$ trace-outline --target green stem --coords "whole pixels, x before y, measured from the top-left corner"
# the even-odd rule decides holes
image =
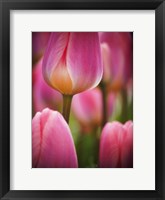
[[[107,84],[103,83],[101,85],[102,93],[102,97],[103,107],[102,111],[103,113],[102,117],[103,116],[102,122],[102,126],[103,128],[105,124],[106,124],[108,116],[107,115],[107,96],[106,85]]]
[[[69,120],[70,112],[72,97],[74,96],[70,95],[63,95],[63,113],[62,111],[63,116],[68,124],[69,124]]]
[[[121,120],[123,123],[127,121],[128,115],[127,111],[128,107],[127,100],[127,95],[126,90],[123,89],[121,93],[122,95],[122,109],[121,113],[122,111],[121,115],[121,117],[122,115]]]
[[[94,146],[93,144],[94,147],[93,148],[95,149],[93,153],[94,161],[95,166],[98,167],[99,165],[98,161],[99,161],[98,157],[99,159],[99,143],[100,139],[99,141],[98,131],[98,127],[95,127],[93,130],[92,134],[93,138]]]

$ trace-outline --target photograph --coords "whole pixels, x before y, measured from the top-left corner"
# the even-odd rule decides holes
[[[32,32],[32,116],[32,168],[133,168],[133,32]]]
[[[164,124],[165,102],[165,72],[164,68],[165,64],[164,54],[165,44],[165,0],[134,0],[130,1],[122,0],[91,0],[87,1],[77,0],[66,0],[62,1],[54,0],[0,0],[0,38],[1,42],[0,61],[1,88],[0,93],[1,98],[0,127],[0,199],[43,200],[61,199],[88,200],[98,199],[109,200],[119,199],[144,200],[165,200],[165,128]]]

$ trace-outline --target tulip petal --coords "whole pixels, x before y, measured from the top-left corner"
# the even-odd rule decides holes
[[[36,167],[37,166],[41,155],[41,151],[43,138],[43,131],[42,131],[44,128],[45,123],[46,123],[49,116],[50,110],[48,109],[44,109],[42,113],[42,115],[39,111],[33,119],[32,124],[33,129],[32,140],[32,145],[33,161],[33,167]]]
[[[47,48],[44,55],[43,64],[43,72],[44,77],[49,84],[51,85],[50,77],[52,73],[53,69],[54,71],[57,66],[58,66],[61,59],[64,55],[66,52],[67,44],[68,46],[69,33],[65,32],[53,32],[50,37]]]
[[[38,159],[40,155],[40,147],[41,141],[40,132],[41,134],[40,119],[41,113],[37,112],[39,113],[36,113],[35,118],[33,118],[32,125],[33,129],[32,140],[32,155],[33,153],[32,162],[32,167],[36,167],[38,162]]]
[[[128,168],[133,167],[133,125],[131,121],[123,125],[119,122],[107,123],[103,129],[101,136],[100,143],[99,162],[99,166],[101,167],[122,168]]]
[[[64,62],[60,62],[56,68],[55,67],[51,75],[50,79],[51,85],[59,91],[64,94],[72,94],[72,81],[69,75],[68,70],[66,67],[66,64]]]
[[[33,163],[33,167],[46,168],[66,168],[70,167],[74,168],[78,166],[77,162],[77,158],[75,149],[74,144],[70,130],[67,124],[61,114],[56,111],[53,111],[48,109],[44,109],[41,114],[37,117],[37,122],[36,120],[36,115],[33,119],[33,157],[35,162]],[[36,146],[36,140],[39,141]],[[40,148],[37,146],[40,143]]]
[[[121,161],[122,163],[122,167],[132,168],[133,166],[133,125],[131,121],[128,121],[124,126],[124,127],[127,132],[127,133],[124,139],[122,146],[122,157],[121,155],[122,161]]]
[[[81,33],[75,32],[77,33],[71,33],[70,36],[68,45],[67,56],[67,68],[73,84],[73,94],[78,93],[84,91],[84,90],[96,87],[100,81],[102,77],[103,71],[101,57],[100,46],[98,34],[99,33],[95,33],[91,32],[92,33],[85,32]]]
[[[109,167],[113,168],[120,167],[121,165],[120,160],[121,154],[120,143],[122,142],[125,132],[121,124],[117,122],[111,123],[113,124],[108,123],[103,130],[101,137],[100,152],[100,160],[102,161],[100,167]]]

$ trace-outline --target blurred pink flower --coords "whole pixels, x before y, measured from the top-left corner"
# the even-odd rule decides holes
[[[132,168],[133,166],[133,125],[132,121],[128,121],[123,126],[121,123],[117,122],[107,123],[103,129],[102,133],[101,134],[100,144],[99,157],[99,166],[103,168]]]
[[[43,55],[48,42],[50,36],[50,32],[32,32],[32,51],[33,63],[37,62]]]
[[[107,43],[106,44],[105,42],[101,44],[101,52],[103,63],[103,81],[107,82],[109,83],[111,79],[111,67],[110,69],[111,63],[111,58],[112,60],[111,56],[111,52],[109,47]]]
[[[89,90],[76,95],[73,97],[72,108],[74,114],[80,123],[85,126],[98,126],[101,124],[102,116],[102,96],[101,92],[99,88],[94,88],[96,89]]]
[[[125,83],[132,77],[133,65],[133,46],[132,37],[130,32],[100,32],[99,36],[100,36],[101,45],[103,62],[104,71],[103,74],[103,79],[105,82],[109,81],[113,90],[117,90],[125,86]]]
[[[36,113],[32,121],[32,167],[35,168],[35,167],[42,168],[78,168],[77,157],[73,140],[69,127],[60,113],[56,111],[53,111],[47,108],[48,109],[45,109],[41,112]]]
[[[33,71],[33,108],[34,112],[33,113],[40,111],[47,107],[54,110],[60,110],[62,106],[62,95],[57,91],[48,86],[43,77],[42,72],[42,57],[39,62],[34,66]]]
[[[102,66],[101,53],[98,33],[90,32],[91,33],[85,32],[73,32],[69,33],[65,32],[55,32],[51,34],[49,42],[46,51],[44,55],[43,64],[43,71],[44,77],[46,81],[50,86],[64,94],[70,95],[82,92],[89,89],[96,87],[100,81],[102,77],[103,70]]]

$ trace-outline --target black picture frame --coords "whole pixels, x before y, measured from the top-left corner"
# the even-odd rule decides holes
[[[165,46],[165,2],[162,0],[0,0],[0,45],[0,69],[0,198],[3,199],[77,199],[102,199],[106,198],[111,199],[153,199],[151,200],[165,199],[165,126],[163,122],[164,121],[165,107],[165,69],[164,71],[165,64],[164,60]],[[156,112],[156,128],[155,132],[156,160],[155,166],[156,172],[155,182],[156,186],[155,190],[151,191],[97,191],[30,191],[28,190],[24,191],[10,190],[10,10],[45,10],[59,9],[86,10],[116,10],[155,10],[156,24],[156,31],[155,29],[156,37],[155,39],[156,43],[156,85],[155,89],[156,97]]]

